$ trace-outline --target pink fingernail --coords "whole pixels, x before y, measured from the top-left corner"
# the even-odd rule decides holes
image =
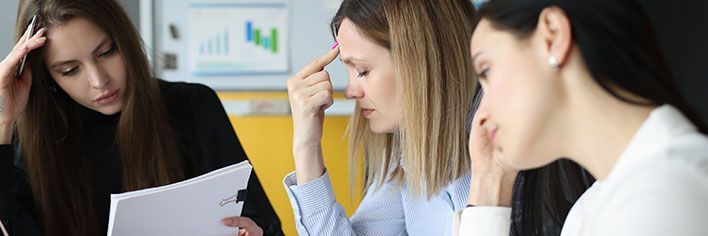
[[[336,42],[332,45],[331,49],[333,49],[337,47],[338,45],[338,41],[334,41]]]

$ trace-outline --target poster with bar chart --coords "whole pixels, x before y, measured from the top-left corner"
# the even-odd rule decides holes
[[[191,4],[188,15],[189,41],[189,58],[191,71],[198,76],[205,76],[214,75],[221,76],[259,74],[284,74],[289,72],[288,27],[288,11],[286,3],[205,3]]]

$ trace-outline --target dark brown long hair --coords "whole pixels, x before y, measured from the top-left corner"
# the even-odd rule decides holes
[[[482,7],[480,13],[483,19],[489,20],[494,28],[514,34],[520,40],[525,40],[532,35],[537,26],[540,13],[547,7],[560,7],[567,15],[571,26],[573,43],[580,51],[586,67],[595,82],[616,99],[631,104],[646,106],[657,106],[669,103],[677,108],[703,133],[708,132],[708,127],[679,91],[678,85],[662,55],[655,32],[639,1],[635,0],[527,0],[523,1],[507,0],[492,0]],[[514,201],[512,207],[512,222],[511,235],[556,235],[560,233],[565,217],[577,199],[593,180],[586,171],[577,172],[583,168],[567,160],[559,160],[548,166],[538,169],[521,172],[514,189]],[[622,94],[630,94],[643,99],[639,100]]]
[[[183,178],[184,173],[176,138],[166,115],[166,109],[160,98],[157,80],[153,78],[139,35],[122,8],[115,0],[20,0],[16,29],[16,39],[20,37],[34,14],[38,16],[37,28],[46,27],[50,30],[76,17],[88,19],[101,28],[114,42],[118,53],[122,54],[127,75],[124,103],[116,133],[117,150],[122,162],[122,188],[127,191],[171,183]],[[28,178],[33,191],[37,218],[45,235],[96,235],[105,233],[99,231],[93,193],[92,170],[87,160],[87,140],[81,113],[84,108],[63,92],[50,90],[50,86],[57,86],[43,61],[43,48],[30,53],[29,57],[33,78],[26,110],[18,119],[16,126],[22,153],[27,165]]]

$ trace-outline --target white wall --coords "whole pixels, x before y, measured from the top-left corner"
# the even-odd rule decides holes
[[[14,45],[14,36],[15,26],[17,7],[19,0],[1,0],[0,5],[0,60],[4,59],[8,54]]]
[[[187,30],[187,17],[189,3],[200,2],[210,3],[219,2],[262,2],[266,0],[155,0],[155,37],[155,52],[159,62],[164,52],[177,53],[178,68],[174,70],[161,70],[158,65],[158,77],[172,81],[185,81],[205,84],[219,90],[286,90],[286,79],[312,60],[327,52],[334,41],[329,30],[329,23],[342,1],[336,0],[273,0],[277,1],[286,1],[289,6],[289,27],[290,73],[281,75],[260,75],[217,77],[213,76],[205,77],[196,77],[190,72],[187,57],[188,53]],[[347,80],[346,72],[342,64],[337,60],[326,69],[331,75],[335,89],[341,90],[346,86]],[[181,36],[177,41],[169,37],[169,24],[175,24]]]

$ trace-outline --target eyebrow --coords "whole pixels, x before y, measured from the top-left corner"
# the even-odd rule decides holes
[[[480,51],[476,52],[476,53],[472,55],[472,61],[474,62],[480,54],[484,53],[484,51]]]
[[[360,58],[358,58],[351,56],[347,56],[349,57],[340,58],[340,59],[344,64],[353,65],[355,61],[356,62],[366,62],[366,61]]]
[[[105,36],[98,45],[93,49],[92,54],[95,54],[103,47],[108,43],[111,42],[111,38],[107,36]],[[68,60],[56,62],[51,65],[50,68],[55,69],[58,67],[68,64],[74,63],[77,60],[71,59],[73,60]]]

